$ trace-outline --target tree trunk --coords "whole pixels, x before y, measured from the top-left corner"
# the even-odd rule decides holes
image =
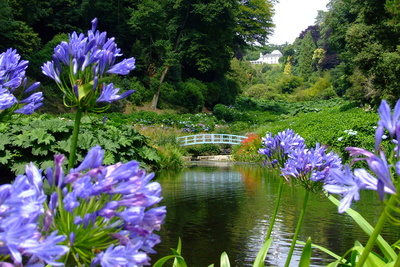
[[[161,75],[157,91],[153,97],[152,103],[151,106],[152,109],[156,110],[157,108],[159,98],[162,85],[166,75],[170,67],[171,66],[166,66],[163,71]]]

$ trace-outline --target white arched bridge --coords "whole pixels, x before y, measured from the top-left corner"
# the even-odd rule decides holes
[[[177,140],[182,146],[196,145],[199,144],[234,144],[232,145],[240,144],[243,140],[247,138],[247,136],[232,135],[226,134],[198,134],[196,135],[191,135],[178,137]]]

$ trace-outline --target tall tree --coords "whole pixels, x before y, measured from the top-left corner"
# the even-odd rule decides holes
[[[18,20],[14,18],[14,11],[7,0],[0,0],[0,35],[1,39],[0,46],[0,53],[9,48],[13,48],[18,50],[18,53],[25,57],[30,54],[37,50],[40,44],[40,40],[38,36],[28,24],[23,21]]]
[[[134,50],[139,52],[138,59],[138,69],[143,73],[147,72],[151,82],[156,79],[155,88],[156,92],[153,99],[153,108],[157,105],[158,99],[163,83],[171,69],[180,70],[173,73],[178,76],[172,77],[176,81],[193,77],[205,82],[211,82],[221,79],[229,69],[231,60],[234,51],[253,42],[264,43],[272,28],[272,1],[254,0],[241,1],[235,0],[167,0],[163,1],[147,0],[140,0],[132,10],[130,22],[135,39]]]
[[[298,39],[300,44],[299,45],[298,53],[296,57],[297,64],[295,68],[295,73],[300,76],[304,78],[306,80],[310,78],[314,70],[313,67],[313,58],[314,52],[316,48],[316,44],[315,44],[312,36],[311,31],[307,31],[303,38],[304,39]]]
[[[235,57],[241,58],[242,56],[241,51],[249,46],[255,45],[262,46],[266,44],[269,36],[273,33],[274,26],[272,19],[274,12],[273,6],[278,1],[272,0],[240,0],[236,16],[237,20],[236,31],[236,45]]]

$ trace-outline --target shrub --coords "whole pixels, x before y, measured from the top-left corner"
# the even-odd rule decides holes
[[[233,147],[232,156],[235,161],[248,162],[260,162],[264,159],[262,155],[258,153],[258,151],[261,147],[261,136],[254,133],[250,133],[247,138],[243,140],[241,144]]]
[[[183,156],[184,156],[180,148],[177,147],[173,145],[168,144],[163,147],[158,148],[157,153],[158,151],[159,158],[160,156],[159,167],[162,169],[178,169],[183,167],[184,165]]]
[[[53,161],[53,156],[60,153],[68,156],[69,152],[73,126],[73,122],[64,118],[55,118],[48,115],[41,115],[43,116],[15,119],[8,123],[0,124],[0,168],[9,169],[17,173],[23,173],[26,164],[33,162],[42,169],[48,167]],[[139,133],[130,126],[123,124],[116,126],[107,123],[103,126],[102,119],[98,118],[83,117],[77,151],[77,160],[81,161],[89,149],[95,145],[100,145],[105,151],[104,164],[111,164],[135,159],[140,162],[143,166],[152,167],[156,166],[159,159],[155,149],[149,146],[147,138]]]
[[[277,86],[278,90],[282,93],[284,94],[286,93],[290,94],[294,92],[296,88],[297,88],[301,87],[304,83],[304,79],[300,77],[292,75],[284,75],[279,82]]]

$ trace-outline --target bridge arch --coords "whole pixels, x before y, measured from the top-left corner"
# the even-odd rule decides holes
[[[185,146],[201,144],[230,144],[234,145],[239,144],[245,139],[247,138],[247,136],[243,136],[226,134],[198,134],[196,135],[191,135],[178,137],[177,140],[182,146]]]

